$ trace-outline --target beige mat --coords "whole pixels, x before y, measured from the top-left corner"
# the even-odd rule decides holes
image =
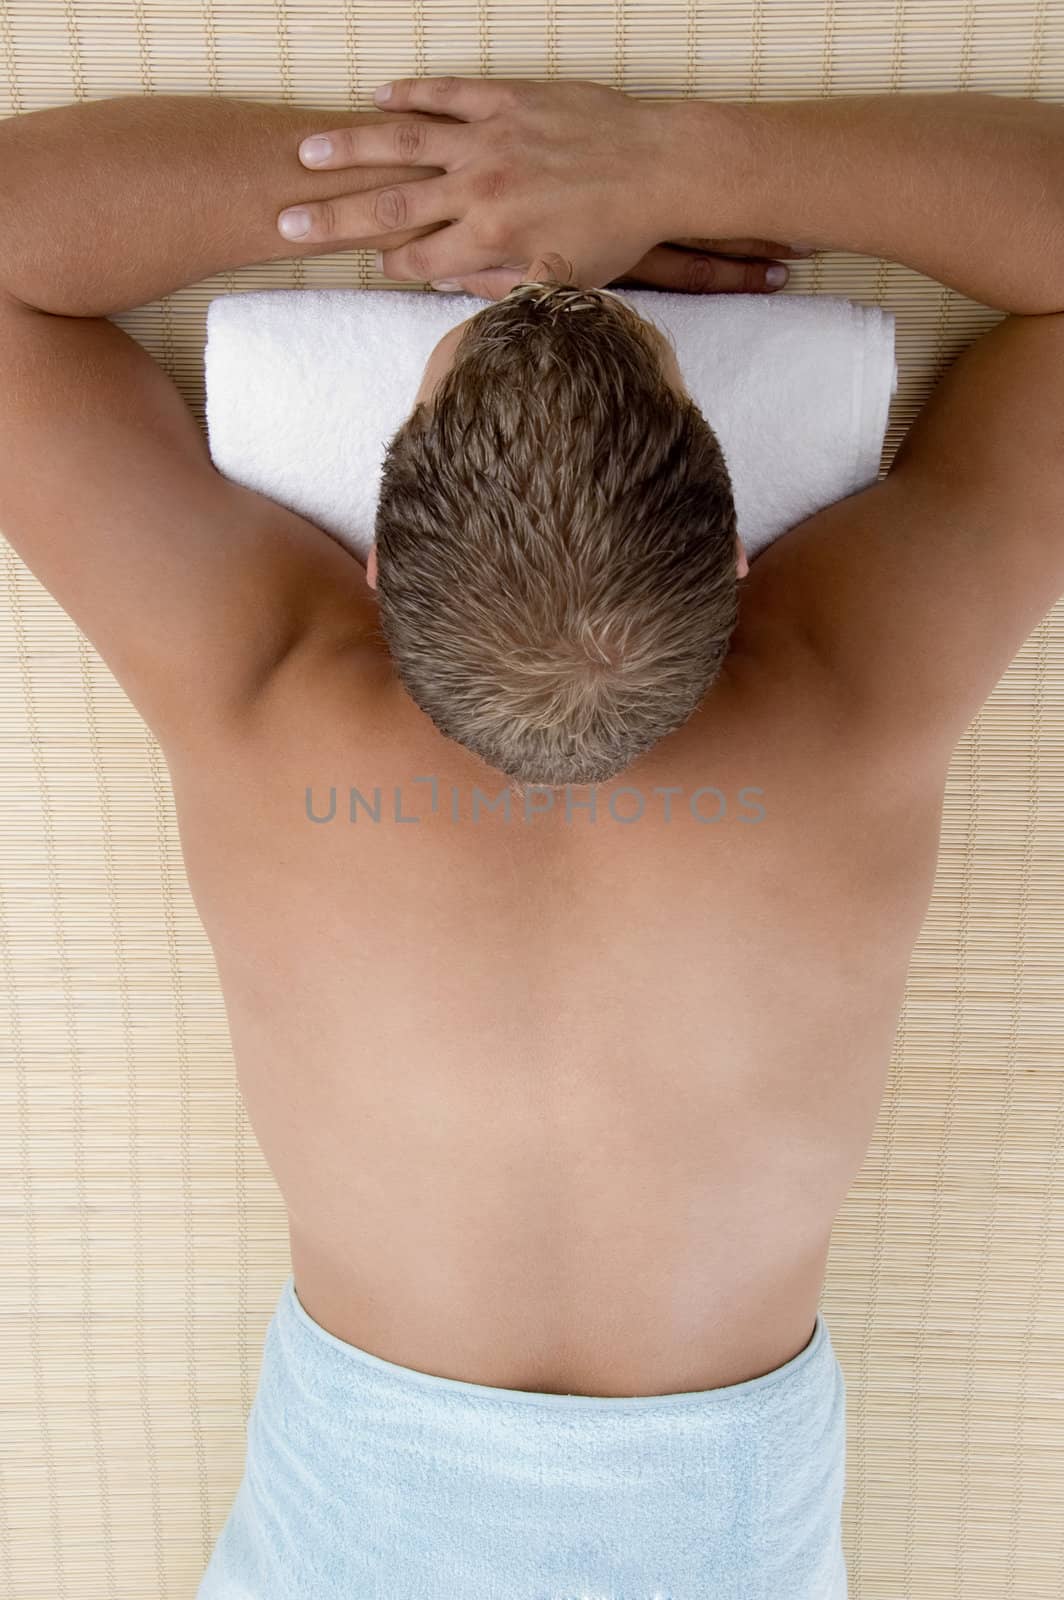
[[[236,1486],[264,1325],[288,1264],[282,1210],[234,1094],[229,1046],[214,966],[185,885],[167,777],[158,749],[93,651],[0,539],[0,985],[0,1170],[0,1600],[189,1600]],[[854,1600],[1062,1600],[1064,1584],[1064,606],[1030,639],[954,758],[935,898],[916,952],[889,1085],[872,1149],[837,1224],[824,1305],[849,1388],[849,1471],[844,1533]],[[373,85],[396,74],[445,72],[595,77],[641,95],[759,97],[974,87],[1060,100],[1064,87],[1064,10],[1058,0],[673,0],[0,0],[0,113],[127,92],[205,92],[365,108]],[[885,461],[947,360],[996,318],[900,267],[834,255],[793,269],[793,286],[881,302],[897,313],[900,376]],[[235,286],[230,276],[117,319],[163,362],[202,419],[202,344],[207,300]],[[242,272],[240,286],[366,285],[368,258],[354,254]]]

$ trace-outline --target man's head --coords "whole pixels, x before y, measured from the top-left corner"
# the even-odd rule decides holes
[[[445,335],[430,357],[413,412],[389,443],[368,575],[377,588],[382,629],[400,681],[439,729],[517,783],[555,785],[606,782],[689,718],[720,669],[738,616],[737,578],[745,573],[728,473],[717,439],[682,384],[674,353],[661,333],[609,292],[526,283]]]

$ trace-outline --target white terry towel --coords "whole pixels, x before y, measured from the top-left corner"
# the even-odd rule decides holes
[[[372,542],[381,470],[388,442],[411,410],[426,361],[437,340],[488,302],[468,296],[411,291],[345,290],[248,291],[215,299],[209,304],[205,361],[209,448],[221,473],[283,504],[327,531],[364,558]],[[897,388],[893,313],[833,296],[696,296],[633,289],[620,292],[632,307],[671,337],[686,386],[720,439],[732,480],[740,536],[751,555],[815,511],[871,484],[877,477],[890,400]]]

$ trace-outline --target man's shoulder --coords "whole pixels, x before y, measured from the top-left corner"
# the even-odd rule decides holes
[[[837,826],[875,827],[905,809],[925,819],[937,811],[952,751],[947,740],[924,750],[913,749],[904,721],[878,721],[855,701],[844,663],[825,650],[817,626],[821,596],[813,606],[806,600],[811,566],[825,527],[832,541],[859,553],[868,506],[858,494],[816,513],[777,541],[753,562],[741,587],[740,616],[720,678],[697,716],[684,760],[703,763],[709,754],[762,776],[781,798],[777,813],[794,818],[797,833],[814,846],[818,819],[830,819],[827,843]],[[888,522],[895,513],[884,496],[874,513]]]
[[[374,613],[355,619],[351,626],[342,619],[307,631],[263,686],[255,717],[263,727],[299,726],[305,730],[342,726],[349,730],[369,729],[385,702],[396,699],[397,679]]]
[[[263,678],[236,718],[229,718],[194,737],[166,745],[164,753],[176,785],[188,795],[210,793],[221,787],[255,785],[262,793],[289,785],[302,773],[312,774],[305,781],[317,781],[325,767],[356,764],[374,749],[389,722],[388,703],[395,699],[395,679],[386,650],[369,634],[324,627],[305,630]]]
[[[956,744],[1036,625],[1064,593],[1064,541],[1059,532],[1064,503],[1062,464],[1064,315],[1005,319],[953,361],[904,439],[885,478],[821,510],[775,541],[751,567],[745,626],[763,652],[777,638],[822,667],[821,682],[849,744],[871,763],[888,762],[932,778],[944,772]]]

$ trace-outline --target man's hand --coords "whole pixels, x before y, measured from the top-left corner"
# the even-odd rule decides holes
[[[337,247],[393,230],[433,230],[383,254],[383,272],[498,299],[526,277],[555,279],[589,287],[625,280],[692,292],[773,290],[786,281],[786,268],[772,269],[772,257],[806,254],[762,239],[686,239],[665,245],[677,207],[669,192],[676,175],[667,107],[645,103],[593,82],[546,83],[520,80],[443,78],[399,81],[376,94],[377,103],[389,111],[445,113],[446,122],[402,120],[365,127],[342,127],[319,136],[332,144],[324,159],[313,159],[315,140],[303,141],[299,156],[314,171],[384,165],[442,169],[442,176],[332,200],[311,211],[311,240],[335,239]]]

